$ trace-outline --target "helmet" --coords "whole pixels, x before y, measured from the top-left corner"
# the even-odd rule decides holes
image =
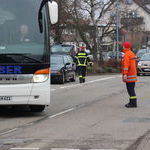
[[[84,46],[80,46],[80,50],[85,50],[85,47]]]
[[[123,47],[126,48],[131,48],[131,46],[130,42],[124,42]]]

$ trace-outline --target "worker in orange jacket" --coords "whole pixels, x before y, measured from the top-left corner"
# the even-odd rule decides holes
[[[123,49],[124,55],[122,61],[122,78],[124,83],[125,81],[126,85],[127,91],[129,95],[129,103],[124,106],[128,108],[137,107],[137,99],[135,91],[135,82],[137,82],[137,77],[136,62],[136,58],[135,54],[131,51],[131,44],[129,42],[125,42],[123,45],[124,49],[124,51]]]

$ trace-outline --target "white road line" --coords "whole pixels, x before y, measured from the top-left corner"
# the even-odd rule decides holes
[[[117,149],[88,149],[91,150],[119,150]]]
[[[41,148],[10,148],[10,150],[39,150]]]
[[[60,87],[60,89],[70,88],[82,86],[87,84],[101,81],[112,79],[117,78],[115,77],[106,77],[108,78],[103,78],[90,81],[87,82],[82,84],[78,84],[67,86]]]
[[[16,131],[18,128],[14,128],[14,129],[9,130],[0,134],[0,136],[8,133]]]
[[[32,121],[31,123],[28,123],[24,125],[26,126],[30,126],[34,124]]]
[[[10,150],[39,150],[41,148],[10,148]],[[51,150],[79,150],[81,149],[76,149],[62,148],[51,148]],[[87,149],[90,150],[118,150],[116,149]]]
[[[60,87],[60,89],[62,89],[69,88],[82,86],[84,84],[77,84],[73,85]]]
[[[85,84],[96,82],[106,80],[113,79],[117,77],[106,77],[108,78],[103,78],[90,81],[86,82]]]
[[[81,150],[79,149],[75,149],[63,148],[51,148],[51,150]]]
[[[50,89],[50,91],[55,91],[57,89]]]
[[[53,118],[57,116],[60,116],[61,115],[69,112],[75,110],[75,108],[71,108],[69,109],[64,111],[51,116],[49,116],[49,118]]]

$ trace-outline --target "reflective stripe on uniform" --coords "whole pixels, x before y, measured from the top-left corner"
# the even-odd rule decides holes
[[[77,56],[77,58],[85,58],[86,60],[87,56]]]
[[[130,99],[136,99],[138,97],[134,96],[131,96]]]
[[[78,55],[82,55],[85,56],[87,54],[85,53],[78,53]]]
[[[82,78],[82,75],[80,75],[79,78]]]
[[[127,81],[136,81],[138,79],[127,79]]]
[[[77,56],[78,65],[80,65],[80,62]]]
[[[123,70],[128,70],[128,68],[123,68]]]
[[[88,66],[85,64],[79,64],[76,66]]]
[[[77,66],[86,66],[87,56],[76,56],[78,62]],[[83,64],[81,64],[79,58],[84,58],[85,59]]]
[[[135,75],[131,75],[133,76],[126,76],[130,78],[131,77],[138,77]]]

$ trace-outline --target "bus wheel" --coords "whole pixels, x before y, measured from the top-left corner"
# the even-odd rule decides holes
[[[31,105],[30,107],[30,111],[33,112],[42,112],[45,108],[45,106],[43,105]]]

